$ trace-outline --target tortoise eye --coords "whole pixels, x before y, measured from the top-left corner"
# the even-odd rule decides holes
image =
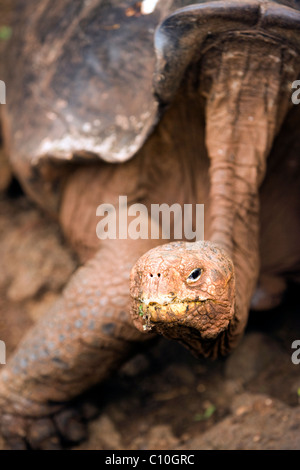
[[[187,279],[187,282],[192,283],[192,282],[196,282],[200,277],[202,273],[202,269],[200,268],[196,268],[190,273]]]

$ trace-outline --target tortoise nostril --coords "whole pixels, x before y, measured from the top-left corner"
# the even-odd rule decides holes
[[[162,274],[158,273],[158,277],[162,276],[160,275]]]
[[[153,277],[153,274],[150,274],[150,277]]]

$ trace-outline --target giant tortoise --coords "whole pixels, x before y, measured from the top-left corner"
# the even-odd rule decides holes
[[[228,0],[194,3],[178,0],[145,2],[92,0],[80,1],[18,0],[12,38],[3,59],[3,78],[7,85],[7,103],[0,108],[4,141],[15,174],[28,196],[58,221],[66,238],[79,256],[81,265],[69,281],[59,301],[43,316],[26,336],[0,374],[0,409],[2,434],[10,446],[16,448],[57,448],[61,436],[68,440],[68,426],[63,426],[58,418],[66,403],[113,372],[136,351],[136,345],[160,334],[179,341],[196,355],[214,358],[228,354],[238,343],[244,332],[250,308],[267,309],[279,303],[289,279],[299,281],[300,261],[299,235],[300,231],[299,211],[300,189],[299,140],[300,108],[292,103],[292,83],[299,78],[300,8],[298,1]],[[98,204],[106,203],[118,207],[119,195],[127,196],[128,204],[143,203],[148,209],[153,204],[205,204],[205,240],[173,240],[121,237],[99,240],[96,233]],[[119,216],[126,209],[120,205]]]

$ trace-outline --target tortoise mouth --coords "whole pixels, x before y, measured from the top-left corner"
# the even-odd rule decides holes
[[[144,331],[155,329],[156,324],[165,324],[166,326],[177,325],[183,325],[198,329],[201,322],[200,318],[206,315],[209,309],[207,304],[216,301],[213,299],[208,298],[204,299],[182,299],[184,300],[174,299],[170,301],[161,302],[154,301],[144,302],[143,299],[135,299],[135,303],[139,304],[138,315],[140,322],[142,322]]]
[[[163,298],[153,299],[148,299],[143,295],[132,297],[131,312],[133,322],[135,326],[139,331],[147,333],[152,332],[158,333],[170,339],[174,339],[182,342],[186,341],[189,342],[192,336],[197,344],[202,340],[210,340],[218,335],[227,328],[233,316],[234,311],[232,299],[226,295],[221,298],[216,298],[209,296],[182,299],[175,297],[169,300]]]
[[[133,323],[139,330],[146,333],[153,332],[158,333],[169,339],[178,340],[194,353],[200,346],[200,342],[212,340],[227,328],[232,318],[232,307],[229,301],[221,301],[210,298],[199,300],[192,299],[178,300],[178,299],[162,304],[156,301],[151,301],[146,304],[142,302],[142,298],[134,298],[132,308]]]
[[[136,301],[139,302],[147,308],[148,307],[158,307],[160,308],[165,306],[174,305],[178,304],[179,305],[191,303],[198,303],[200,304],[209,300],[215,300],[211,298],[200,298],[198,297],[194,299],[190,298],[182,299],[175,297],[171,299],[164,301],[156,301],[158,300],[149,301],[142,298],[135,298]]]

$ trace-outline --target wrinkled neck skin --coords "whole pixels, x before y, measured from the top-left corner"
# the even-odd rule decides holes
[[[236,302],[235,315],[226,334],[229,350],[236,345],[246,324],[250,302],[257,281],[259,269],[259,200],[258,191],[265,175],[267,160],[274,138],[280,127],[290,106],[290,85],[297,75],[295,62],[296,56],[294,51],[267,38],[252,38],[245,35],[229,37],[220,44],[212,47],[206,54],[202,62],[201,79],[202,87],[201,91],[206,97],[206,145],[210,161],[210,227],[206,238],[225,249],[234,263],[236,279]]]

